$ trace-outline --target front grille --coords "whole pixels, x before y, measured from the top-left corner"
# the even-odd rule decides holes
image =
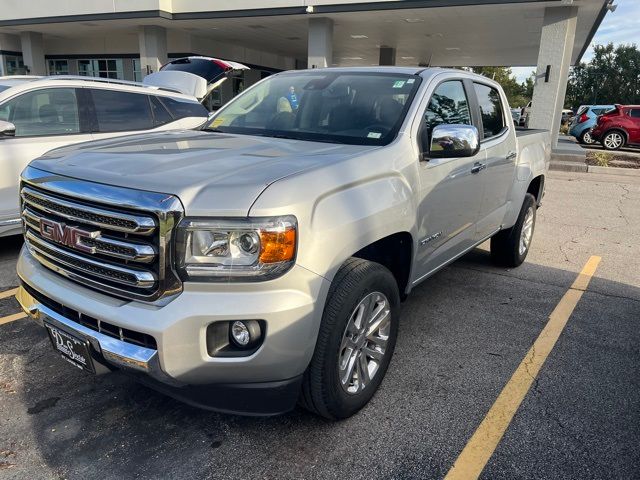
[[[157,343],[154,337],[150,335],[119,327],[110,323],[102,321],[77,311],[61,304],[41,294],[23,282],[22,287],[35,299],[41,304],[53,311],[64,317],[99,333],[130,343],[140,346],[152,349],[157,350]]]
[[[153,301],[177,293],[181,286],[171,267],[171,239],[174,227],[182,214],[176,197],[90,183],[84,183],[53,175],[29,167],[23,174],[21,186],[21,197],[25,239],[30,252],[41,264],[59,274],[91,288],[123,298]]]

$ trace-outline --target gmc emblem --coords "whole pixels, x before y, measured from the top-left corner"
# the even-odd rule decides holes
[[[95,248],[82,243],[82,239],[94,239],[100,236],[100,231],[88,231],[72,226],[68,226],[63,223],[42,218],[40,221],[40,235],[44,238],[82,252],[93,254],[95,253]]]

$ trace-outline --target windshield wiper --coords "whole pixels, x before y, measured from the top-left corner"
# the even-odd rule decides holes
[[[206,127],[202,128],[202,130],[210,132],[219,133],[224,133],[223,131],[216,127]]]

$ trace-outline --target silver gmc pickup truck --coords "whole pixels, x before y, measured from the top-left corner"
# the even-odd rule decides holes
[[[325,69],[287,72],[267,77],[219,110],[203,129],[129,136],[57,149],[32,162],[22,173],[20,192],[25,243],[17,268],[22,284],[17,296],[25,312],[45,327],[55,349],[75,367],[98,374],[118,369],[167,394],[200,407],[242,414],[273,415],[291,410],[297,403],[329,420],[349,417],[369,402],[382,381],[393,353],[400,322],[400,302],[419,283],[489,238],[496,263],[509,267],[520,266],[528,253],[543,192],[550,153],[548,132],[515,129],[503,90],[489,79],[462,71],[427,68],[374,67]]]

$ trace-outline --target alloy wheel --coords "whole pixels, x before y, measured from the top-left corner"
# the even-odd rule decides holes
[[[622,146],[624,140],[621,134],[617,132],[611,132],[605,136],[604,141],[604,145],[609,149],[616,149]]]
[[[588,131],[583,134],[583,142],[588,145],[590,145],[594,143],[594,141],[589,131]]]
[[[519,253],[522,257],[529,248],[533,233],[534,219],[534,214],[533,207],[529,207],[525,215],[521,231],[519,246]]]
[[[358,394],[369,385],[377,373],[384,358],[391,329],[391,311],[389,299],[382,293],[374,292],[367,295],[358,303],[351,315],[343,334],[338,356],[338,374],[341,386],[346,393],[353,395]]]

